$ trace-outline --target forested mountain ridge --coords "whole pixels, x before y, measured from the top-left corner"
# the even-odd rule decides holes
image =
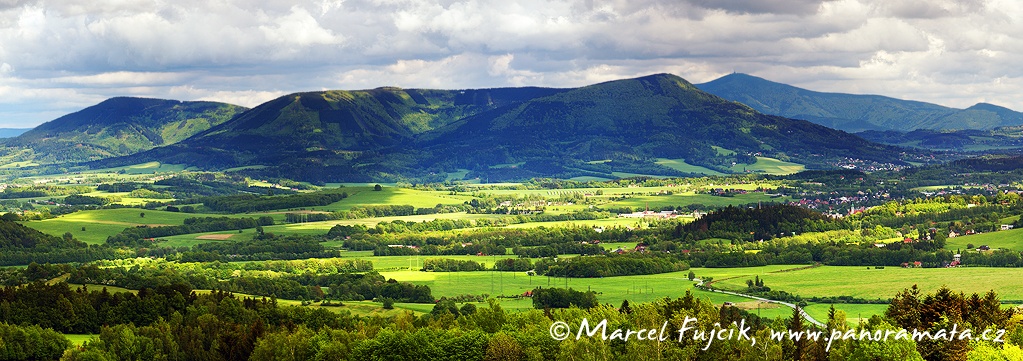
[[[818,92],[774,82],[746,74],[733,73],[712,81],[697,85],[700,89],[733,101],[738,101],[766,114],[806,120],[833,128],[851,132],[870,130],[887,130],[910,131],[918,129],[988,129],[997,127],[1023,125],[1023,114],[997,105],[980,103],[965,109],[957,109],[924,102],[898,99],[884,96]]]
[[[157,147],[172,144],[227,121],[248,108],[224,103],[200,101],[190,102],[159,99],[116,97],[40,125],[16,137],[1,141],[8,147],[32,149],[37,163],[50,163],[78,162],[132,154]]]
[[[667,74],[658,74],[639,78],[613,81],[583,87],[484,113],[458,121],[439,131],[420,136],[421,143],[435,154],[434,161],[471,169],[477,164],[525,162],[524,168],[536,170],[534,176],[559,172],[564,168],[578,168],[599,172],[599,167],[586,161],[608,160],[622,162],[658,158],[684,158],[687,163],[708,166],[727,166],[731,164],[749,162],[754,154],[776,157],[824,168],[829,166],[828,162],[846,156],[878,162],[898,163],[896,148],[877,145],[850,134],[803,121],[761,114],[744,105],[728,101],[700,90],[680,77]],[[729,149],[731,154],[722,153],[719,149]]]
[[[834,167],[840,159],[852,158],[886,164],[900,164],[899,149],[871,143],[853,135],[804,121],[765,115],[739,103],[731,102],[700,90],[680,77],[664,74],[613,81],[572,89],[516,88],[455,91],[387,88],[359,91],[330,91],[292,94],[270,101],[178,144],[127,157],[100,162],[95,166],[114,166],[154,160],[215,168],[262,165],[261,175],[329,181],[365,181],[381,179],[443,179],[445,173],[468,168],[474,175],[499,179],[522,179],[539,176],[571,177],[582,175],[612,177],[613,172],[684,175],[678,171],[654,163],[657,158],[683,158],[691,164],[726,168],[736,163],[753,163],[761,155],[823,168]],[[494,167],[503,164],[521,164],[513,167]]]
[[[208,146],[239,151],[260,153],[269,146],[278,151],[304,152],[318,150],[364,151],[389,147],[413,140],[415,135],[430,131],[467,116],[503,105],[561,91],[557,89],[537,88],[485,89],[463,91],[416,89],[385,87],[368,90],[352,91],[328,91],[297,93],[275,99],[240,115],[236,119],[204,132],[185,142],[189,146]]]

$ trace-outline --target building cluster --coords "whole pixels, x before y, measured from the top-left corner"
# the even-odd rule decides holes
[[[707,213],[696,210],[691,213],[680,213],[675,210],[657,211],[653,211],[649,210],[630,213],[622,213],[617,215],[618,218],[632,218],[643,219],[647,218],[658,219],[672,219],[680,217],[691,217],[695,219],[698,219],[707,214]]]

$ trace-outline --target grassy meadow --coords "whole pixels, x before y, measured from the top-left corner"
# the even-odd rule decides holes
[[[968,294],[973,293],[983,294],[990,290],[996,291],[1002,300],[1018,304],[1023,298],[1023,289],[1014,283],[1005,281],[1023,277],[1023,269],[1015,268],[962,267],[956,268],[912,268],[888,267],[881,269],[853,266],[822,266],[815,268],[786,272],[771,272],[769,268],[744,268],[748,273],[726,280],[714,277],[722,282],[714,283],[716,287],[737,290],[746,289],[745,281],[758,276],[764,281],[765,285],[775,290],[781,290],[804,297],[819,296],[851,296],[864,299],[888,299],[907,288],[917,285],[923,293],[932,293],[942,286]]]
[[[501,305],[508,310],[532,309],[532,300],[518,296],[537,287],[566,287],[597,292],[599,302],[618,305],[625,300],[642,303],[669,297],[680,297],[689,291],[718,305],[727,302],[764,317],[790,317],[791,309],[742,297],[698,290],[687,278],[688,271],[661,274],[598,278],[549,278],[545,276],[529,276],[522,272],[419,272],[426,259],[441,258],[478,261],[491,268],[495,261],[515,256],[373,256],[371,251],[347,251],[339,249],[343,241],[324,241],[324,247],[337,249],[338,257],[367,259],[387,278],[429,286],[436,298],[486,294],[500,297]],[[746,280],[758,275],[770,288],[804,296],[850,296],[866,299],[887,299],[915,284],[928,294],[943,285],[967,293],[995,290],[1005,300],[1023,304],[1023,290],[1005,280],[1023,277],[1023,269],[958,268],[948,269],[916,269],[825,266],[789,272],[778,271],[801,267],[795,264],[744,268],[693,268],[697,277],[711,277],[718,281],[714,287],[736,290],[744,289]],[[370,184],[346,185],[347,199],[320,207],[305,207],[304,211],[341,211],[364,205],[411,205],[418,208],[460,204],[482,195],[505,198],[540,197],[553,201],[581,196],[586,200],[575,204],[559,203],[547,206],[546,213],[557,214],[599,207],[630,207],[637,209],[700,204],[706,207],[785,201],[789,199],[756,192],[725,197],[707,194],[707,189],[718,188],[751,190],[778,187],[777,183],[762,182],[753,184],[704,183],[649,187],[628,187],[549,190],[495,189],[469,185],[470,192],[429,191],[389,186],[375,192]],[[322,235],[337,224],[374,226],[379,223],[397,221],[420,222],[438,219],[500,219],[509,215],[455,213],[354,219],[288,224],[283,223],[285,209],[249,214],[197,214],[126,208],[82,211],[40,221],[25,221],[25,225],[55,236],[69,232],[78,239],[91,244],[102,244],[106,238],[129,227],[179,225],[187,218],[209,216],[247,217],[272,216],[278,224],[263,227],[265,232],[283,235]],[[1023,251],[1023,228],[949,239],[946,249],[965,249],[966,244]],[[333,311],[369,316],[391,316],[407,310],[418,313],[429,312],[433,305],[396,303],[394,310],[384,310],[379,303],[370,301],[348,302],[341,307],[323,307]],[[254,229],[167,236],[161,246],[189,247],[202,243],[252,239]],[[646,227],[648,222],[640,219],[608,218],[607,219],[513,224],[509,228],[550,227]],[[103,171],[102,176],[127,177],[184,169],[173,165],[147,164]],[[851,323],[884,312],[888,305],[835,304],[836,308],[845,311]],[[757,163],[747,169],[776,174],[785,174],[801,170],[803,166],[762,157]],[[679,170],[696,172],[700,169],[681,160],[663,159],[658,162]],[[817,319],[827,318],[828,304],[811,304],[806,310]],[[88,195],[122,197],[122,203],[139,204],[150,200],[129,198],[122,194],[95,192]],[[606,249],[635,248],[636,242],[604,243]],[[73,342],[80,343],[93,335],[69,335]],[[730,240],[712,239],[703,242],[729,244]],[[284,304],[302,305],[298,300],[280,300]],[[133,292],[129,290],[108,287],[111,292]]]
[[[993,249],[1004,249],[1016,251],[1023,251],[1023,229],[1010,229],[1012,230],[1002,231],[990,232],[965,236],[960,236],[947,239],[945,248],[954,251],[960,250],[964,252],[970,249],[966,246],[972,244],[974,248],[986,245]]]
[[[725,174],[705,167],[689,164],[684,161],[684,159],[673,159],[659,158],[655,163],[661,165],[683,172],[703,174],[710,176],[718,176]]]
[[[732,172],[752,172],[769,174],[774,175],[784,175],[796,173],[805,170],[805,166],[801,164],[782,161],[774,158],[764,157],[757,157],[757,162],[753,164],[736,164],[731,167]]]
[[[60,237],[66,232],[70,232],[76,239],[91,244],[102,244],[107,237],[121,232],[126,228],[147,225],[152,227],[183,224],[185,218],[208,216],[244,217],[247,215],[222,215],[194,214],[153,210],[144,210],[136,208],[123,208],[119,209],[109,209],[81,211],[44,220],[22,222],[27,226],[48,234]]]
[[[370,205],[411,205],[417,208],[432,208],[439,204],[446,205],[461,204],[472,199],[470,195],[450,195],[446,192],[438,191],[426,191],[411,189],[391,187],[386,187],[379,191],[373,191],[373,186],[361,186],[359,187],[345,187],[345,191],[349,194],[349,198],[326,206],[312,207],[306,208],[313,210],[331,211],[348,210],[355,206]]]

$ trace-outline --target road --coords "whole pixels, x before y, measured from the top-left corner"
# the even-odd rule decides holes
[[[790,303],[781,301],[773,300],[755,296],[734,292],[715,289],[711,289],[706,291],[732,295],[742,297],[753,299],[765,302],[773,303],[786,306],[790,308],[796,309],[797,305]],[[813,324],[820,327],[825,327],[825,324],[815,319],[811,316],[803,309],[799,308],[800,313],[804,319]],[[703,286],[703,279],[693,279],[697,282],[696,286]]]

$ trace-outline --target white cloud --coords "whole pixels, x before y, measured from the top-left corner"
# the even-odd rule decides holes
[[[1023,110],[1023,70],[1017,65],[1023,54],[1023,11],[1014,0],[765,0],[761,1],[659,0],[288,0],[153,0],[137,1],[115,0],[0,0],[0,119],[36,124],[53,115],[43,109],[82,107],[114,95],[136,95],[183,99],[218,99],[250,106],[289,92],[330,88],[371,88],[382,86],[453,88],[533,85],[563,87],[669,71],[700,83],[735,70],[818,90],[883,94],[964,107],[979,99]]]

